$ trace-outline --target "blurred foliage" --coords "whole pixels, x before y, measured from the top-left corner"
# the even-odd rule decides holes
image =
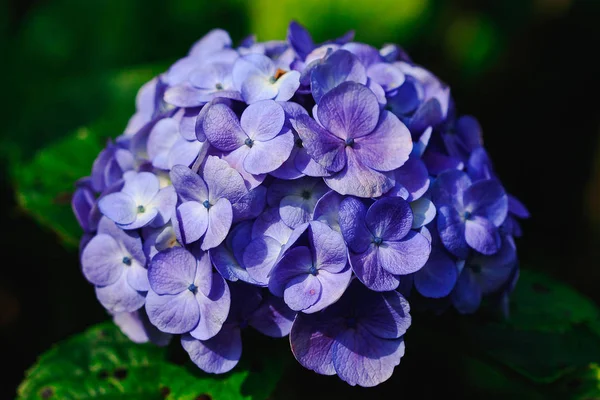
[[[18,389],[19,400],[40,399],[44,400],[57,399],[63,400],[76,399],[162,399],[185,400],[204,399],[261,400],[267,398],[273,390],[282,372],[282,365],[288,359],[274,356],[273,351],[262,355],[260,360],[244,357],[238,367],[232,372],[219,376],[203,373],[189,361],[183,367],[167,360],[167,349],[148,344],[134,344],[111,322],[110,322],[97,325],[56,345],[41,356],[36,364],[27,372],[25,380]],[[258,361],[262,365],[259,372],[254,366]]]

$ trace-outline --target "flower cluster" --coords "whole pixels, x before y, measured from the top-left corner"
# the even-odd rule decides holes
[[[529,216],[524,206],[505,192],[482,145],[481,128],[472,116],[458,116],[448,87],[430,72],[412,62],[401,48],[391,44],[379,49],[353,41],[353,34],[317,45],[303,27],[292,21],[286,41],[256,42],[251,36],[235,49],[227,32],[215,29],[193,45],[188,55],[141,88],[137,98],[137,111],[122,134],[100,153],[89,176],[78,181],[72,207],[85,233],[81,245],[82,274],[95,286],[97,298],[133,341],[166,344],[176,334],[195,364],[208,373],[224,373],[236,366],[242,351],[241,330],[249,326],[270,337],[289,337],[293,354],[302,365],[321,374],[338,376],[351,385],[374,386],[388,379],[404,353],[404,335],[411,323],[407,299],[438,299],[440,306],[451,305],[462,314],[476,311],[486,295],[507,295],[519,273],[513,237],[521,235],[518,220]]]

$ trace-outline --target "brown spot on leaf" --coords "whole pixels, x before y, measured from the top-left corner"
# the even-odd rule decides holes
[[[171,391],[170,388],[165,386],[165,387],[160,388],[160,393],[163,398],[165,398],[169,395]]]
[[[209,395],[205,393],[203,394],[199,394],[201,395],[197,396],[195,400],[212,400],[212,397]]]
[[[53,198],[52,202],[55,204],[61,205],[70,204],[72,197],[72,193],[66,192],[61,192]]]
[[[42,399],[50,399],[54,394],[54,392],[52,388],[50,387],[45,387],[40,391],[40,395]]]
[[[126,378],[128,374],[128,371],[124,368],[120,367],[114,370],[114,377],[119,380],[122,380]]]

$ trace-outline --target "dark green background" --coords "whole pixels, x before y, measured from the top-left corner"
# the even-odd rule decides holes
[[[107,318],[79,271],[77,252],[63,246],[54,234],[38,226],[17,206],[12,176],[43,147],[91,124],[105,137],[119,135],[134,109],[133,89],[186,53],[192,43],[215,26],[229,30],[235,42],[256,31],[260,40],[284,38],[288,21],[293,17],[307,25],[318,42],[355,28],[357,39],[379,46],[389,41],[403,45],[417,62],[432,70],[450,85],[460,112],[476,115],[483,126],[486,146],[507,189],[525,202],[534,217],[524,224],[525,237],[517,242],[522,262],[571,284],[600,303],[600,165],[598,159],[600,124],[600,62],[596,53],[600,47],[600,1],[555,0],[364,1],[281,0],[277,1],[123,0],[1,0],[0,5],[0,66],[3,104],[0,110],[0,150],[2,174],[2,261],[0,269],[0,352],[8,368],[0,380],[0,398],[11,398],[24,370],[52,343]],[[466,388],[452,378],[449,365],[436,363],[436,351],[412,352],[409,343],[406,357],[396,373],[405,381],[406,398],[421,398],[438,393],[470,395]],[[392,395],[384,385],[376,391],[351,390],[333,378],[320,377],[293,366],[277,393],[301,398],[325,392],[358,396]],[[130,87],[124,93],[114,88]]]

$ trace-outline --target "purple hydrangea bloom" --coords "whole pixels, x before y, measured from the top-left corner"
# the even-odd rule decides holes
[[[483,180],[473,183],[464,172],[452,170],[438,176],[432,189],[433,200],[438,208],[438,221],[437,225],[442,243],[450,252],[458,257],[465,259],[468,255],[470,248],[487,255],[495,254],[500,247],[500,236],[499,229],[506,217],[508,209],[508,200],[504,190],[497,180]]]
[[[320,221],[314,221],[297,228],[298,230],[307,232],[309,246],[297,246],[290,249],[276,265],[271,273],[269,281],[269,288],[274,295],[281,297],[291,309],[308,313],[314,313],[334,303],[340,298],[350,281],[352,275],[347,260],[347,252],[342,236]]]
[[[87,280],[96,286],[96,293],[99,300],[106,309],[115,313],[136,311],[143,306],[146,293],[149,289],[149,284],[146,269],[146,257],[143,252],[141,239],[136,232],[122,230],[113,222],[106,218],[102,218],[99,223],[97,235],[93,237],[83,250],[81,257],[82,271]]]
[[[351,385],[374,386],[388,379],[404,353],[403,336],[411,322],[407,299],[417,296],[421,311],[439,314],[453,306],[459,313],[474,313],[484,301],[507,312],[508,300],[519,274],[514,238],[522,234],[519,222],[530,213],[514,196],[506,194],[482,140],[482,128],[473,116],[458,114],[448,86],[431,72],[413,62],[400,46],[389,44],[380,49],[353,40],[353,32],[318,45],[299,23],[290,23],[286,40],[259,42],[252,35],[235,47],[228,33],[216,28],[192,45],[188,54],[141,88],[136,99],[136,110],[122,134],[106,144],[92,165],[90,175],[76,182],[71,207],[84,233],[79,246],[83,274],[95,288],[99,300],[127,336],[135,342],[180,343],[200,370],[222,374],[236,367],[242,351],[242,332],[247,326],[274,339],[289,335],[293,354],[302,365],[321,374],[338,376]]]
[[[148,278],[150,286],[146,301],[146,309],[150,322],[163,332],[176,334],[189,333],[194,337],[203,340],[209,339],[218,333],[227,317],[230,305],[230,292],[225,280],[217,273],[212,271],[208,253],[201,253],[198,257],[187,250],[178,247],[162,251],[154,257],[148,268]]]
[[[290,343],[295,357],[305,367],[323,375],[337,375],[349,384],[367,387],[375,386],[389,379],[404,354],[404,345],[403,336],[411,323],[408,302],[396,291],[380,293],[369,291],[355,279],[341,300],[320,313],[310,314],[298,314],[294,322],[290,335]]]
[[[98,203],[99,208],[103,215],[115,222],[118,226],[124,229],[136,229],[151,224],[160,226],[168,221],[173,213],[176,200],[176,195],[172,185],[161,189],[159,180],[155,175],[149,172],[132,173],[124,177],[125,181],[121,191],[113,193],[101,198]]]
[[[253,175],[260,175],[276,170],[286,161],[292,150],[294,143],[292,132],[288,129],[284,129],[285,115],[283,108],[274,101],[267,100],[248,106],[239,120],[233,111],[228,107],[222,104],[212,105],[208,110],[203,123],[203,129],[210,143],[219,150],[229,152],[231,159],[238,160],[246,173]]]
[[[275,337],[288,336],[296,313],[291,310],[279,299],[261,291],[256,287],[234,283],[231,287],[231,308],[228,316],[222,328],[217,335],[207,340],[199,340],[190,335],[184,335],[181,340],[183,348],[188,352],[193,362],[203,370],[210,373],[226,373],[236,366],[240,358],[242,350],[241,330],[249,326],[268,336]]]
[[[413,221],[412,211],[408,203],[401,198],[384,198],[373,203],[368,209],[361,200],[350,197],[341,202],[339,213],[339,221],[341,230],[350,250],[350,262],[357,277],[369,288],[376,291],[384,291],[396,289],[399,284],[399,275],[406,275],[419,270],[427,261],[431,248],[429,240],[419,232],[411,230]]]
[[[297,122],[298,132],[309,155],[330,172],[331,176],[323,178],[328,186],[339,193],[364,197],[379,197],[394,186],[393,170],[400,167],[407,161],[412,148],[409,130],[389,111],[380,111],[376,97],[366,86],[353,82],[345,82],[323,95],[317,110],[318,122],[306,116],[299,116]]]

